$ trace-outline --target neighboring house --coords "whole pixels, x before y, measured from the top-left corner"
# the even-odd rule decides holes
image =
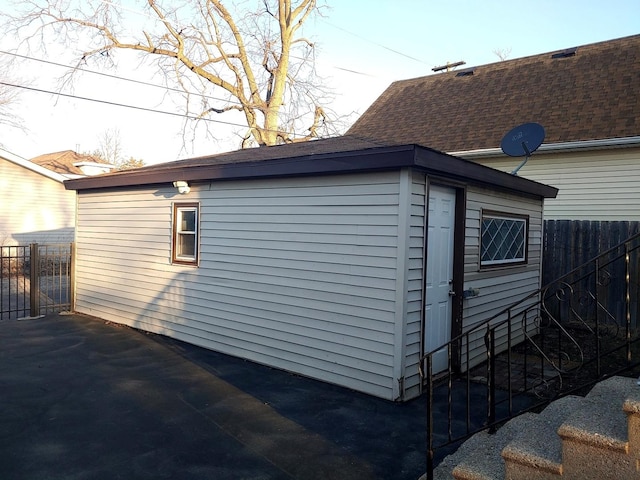
[[[0,152],[0,189],[3,195],[0,219],[0,245],[26,245],[32,243],[61,243],[72,242],[74,238],[76,196],[74,192],[67,191],[63,184],[65,176],[7,152]]]
[[[91,156],[78,154],[72,151],[67,151],[43,155],[29,161],[7,152],[0,151],[0,186],[3,192],[2,211],[0,218],[0,245],[26,245],[32,243],[65,243],[74,241],[76,194],[65,189],[63,183],[67,179],[108,172],[113,166]]]
[[[557,187],[559,191],[557,197],[545,203],[545,220],[619,220],[640,221],[640,35],[628,37],[522,58],[395,82],[381,95],[350,129],[348,134],[390,143],[418,143],[508,172],[513,171],[523,159],[504,156],[500,149],[500,141],[506,133],[519,124],[536,121],[546,129],[546,138],[542,146],[519,172],[519,176]]]
[[[205,347],[392,400],[404,400],[418,396],[423,386],[418,372],[421,355],[447,342],[451,335],[485,319],[538,288],[541,274],[541,234],[544,198],[554,198],[557,189],[416,145],[387,146],[348,137],[258,148],[150,166],[101,176],[69,180],[64,185],[78,193],[76,311],[187,341]],[[444,358],[438,358],[434,369],[441,369]]]
[[[80,154],[71,150],[64,151],[42,155],[31,159],[31,162],[35,163],[50,170],[61,174],[68,178],[76,178],[86,176],[97,175],[112,172],[114,165],[94,156],[85,154]]]

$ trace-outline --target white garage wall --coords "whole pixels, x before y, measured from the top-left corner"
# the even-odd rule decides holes
[[[173,188],[121,191],[79,192],[77,240],[77,311],[180,339],[196,344],[393,400],[397,389],[394,367],[397,298],[406,297],[397,291],[405,282],[398,270],[399,172],[309,178],[220,182],[193,186],[189,195],[178,196]],[[171,218],[173,201],[199,201],[201,205],[201,262],[198,268],[170,264]]]

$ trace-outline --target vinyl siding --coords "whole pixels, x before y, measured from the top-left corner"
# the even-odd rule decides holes
[[[173,188],[79,193],[77,244],[77,311],[183,340],[188,342],[393,400],[398,388],[394,361],[398,310],[395,302],[407,295],[397,289],[404,284],[403,274],[398,275],[399,172],[308,178],[222,182],[192,186],[190,195],[178,196]],[[200,202],[201,246],[199,268],[171,264],[171,206],[174,201]]]
[[[575,220],[640,221],[640,148],[624,148],[626,149],[600,150],[580,153],[574,152],[556,154],[535,153],[517,175],[559,188],[557,198],[545,200],[545,219],[554,220]],[[477,162],[504,171],[512,171],[522,159],[502,157],[500,158],[477,159]]]
[[[464,289],[476,288],[480,290],[479,296],[463,300],[463,330],[466,331],[497,314],[505,308],[521,300],[529,294],[536,291],[540,287],[542,232],[542,203],[537,199],[531,199],[475,187],[469,187],[467,191],[467,204],[465,238]],[[483,209],[529,216],[528,259],[526,265],[484,269],[480,269],[480,222]],[[484,360],[481,353],[484,349],[483,331],[478,333],[470,347],[473,363]],[[534,299],[525,305],[535,303]]]
[[[74,241],[75,209],[75,199],[76,195],[74,191],[66,191],[63,184],[15,164],[7,160],[0,158],[0,188],[3,193],[2,208],[2,214],[0,218],[0,245],[26,245],[32,243],[65,243]]]
[[[425,175],[414,173],[412,180],[409,241],[408,286],[408,295],[406,312],[405,353],[405,372],[404,376],[405,398],[412,398],[418,396],[421,392],[421,379],[419,373],[422,337],[422,321],[424,272],[425,208]]]

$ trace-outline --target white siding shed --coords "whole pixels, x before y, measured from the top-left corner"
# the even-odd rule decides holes
[[[482,313],[504,306],[520,295],[539,288],[541,219],[544,196],[554,196],[555,189],[417,146],[379,147],[337,138],[305,145],[269,147],[149,167],[130,172],[69,181],[66,187],[78,190],[76,310],[113,321],[395,401],[416,397],[422,391],[418,365],[424,352],[424,282],[429,182],[450,183],[466,202],[456,226],[466,248],[459,255],[455,286],[459,290],[471,284],[487,291],[486,302],[467,303],[454,311],[465,323],[479,321]],[[477,273],[478,211],[484,203],[530,215],[530,256],[527,265],[486,276]],[[197,265],[172,263],[172,217],[175,203],[188,202],[199,205],[199,252]],[[172,184],[179,180],[189,182],[190,192],[181,196]]]

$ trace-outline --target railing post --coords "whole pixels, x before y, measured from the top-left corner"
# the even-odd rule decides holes
[[[495,330],[489,327],[488,334],[488,367],[489,371],[487,376],[488,388],[487,398],[488,404],[488,413],[489,433],[493,435],[497,430],[495,423],[496,417],[496,404],[495,397],[496,393],[495,376]]]
[[[600,313],[600,298],[599,294],[600,288],[600,282],[599,278],[600,274],[600,265],[599,260],[597,257],[594,262],[594,282],[595,286],[594,290],[595,302],[595,336],[596,358],[596,363],[597,377],[600,378],[601,374],[601,349],[599,321]]]
[[[627,365],[630,365],[632,356],[631,347],[631,322],[630,289],[630,258],[629,245],[625,242],[625,320],[626,328],[625,332]]]
[[[426,358],[427,393],[427,423],[428,421],[427,430],[427,480],[433,480],[434,461],[433,438],[433,387],[432,364],[432,356],[428,355]]]
[[[32,243],[30,246],[30,316],[35,317],[39,315],[39,300],[40,296],[39,279],[39,247],[37,243]]]

